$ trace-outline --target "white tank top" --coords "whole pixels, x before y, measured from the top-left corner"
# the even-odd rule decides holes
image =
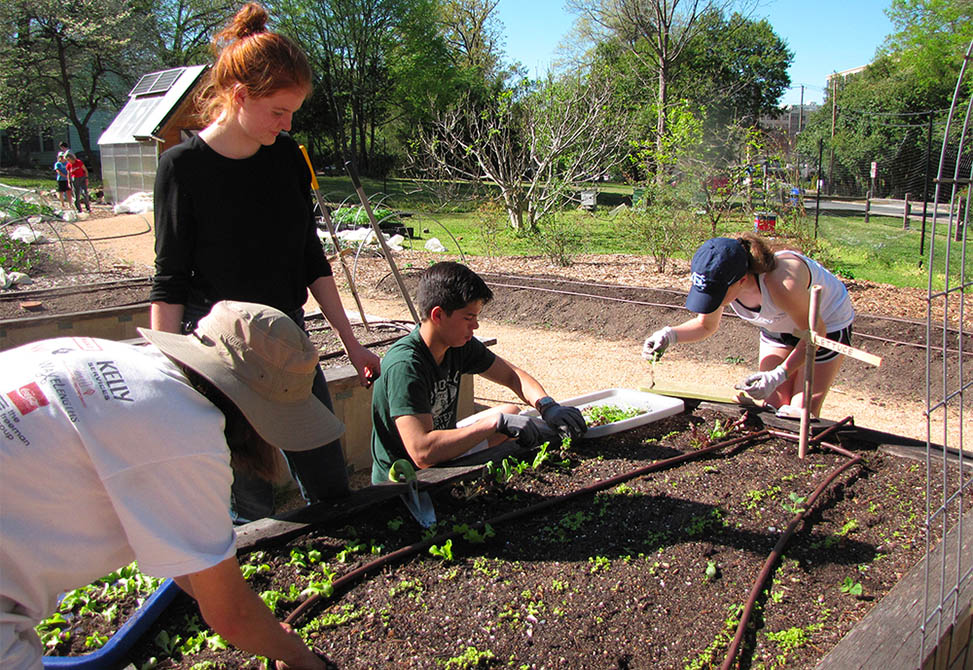
[[[777,258],[785,254],[789,254],[802,260],[810,271],[810,285],[818,284],[822,286],[819,302],[819,313],[828,333],[838,331],[850,325],[854,319],[854,311],[845,286],[837,277],[815,261],[794,251],[785,250],[774,253]],[[729,304],[732,310],[743,319],[769,332],[792,334],[797,327],[792,318],[776,305],[765,285],[765,274],[759,274],[758,281],[761,297],[761,305],[758,311],[750,310],[736,300]]]

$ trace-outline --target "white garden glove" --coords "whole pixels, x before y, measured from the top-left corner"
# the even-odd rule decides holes
[[[669,346],[676,344],[677,338],[675,331],[671,327],[667,326],[651,334],[644,342],[642,352],[642,357],[648,360],[658,360]]]
[[[735,388],[746,392],[755,399],[764,399],[770,396],[773,391],[787,378],[787,374],[782,364],[769,371],[765,371],[756,373],[749,376],[742,382],[736,385]]]

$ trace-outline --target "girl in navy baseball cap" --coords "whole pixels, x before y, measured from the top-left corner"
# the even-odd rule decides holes
[[[725,307],[729,306],[734,314],[759,327],[759,372],[749,376],[735,387],[785,414],[795,413],[804,406],[803,388],[806,339],[794,334],[807,330],[811,286],[821,285],[817,332],[831,340],[849,345],[854,314],[849,296],[841,280],[813,260],[793,250],[772,251],[766,240],[752,233],[744,233],[738,238],[717,237],[706,241],[696,250],[691,263],[691,286],[685,305],[696,316],[674,327],[667,326],[655,332],[644,341],[642,356],[656,361],[673,343],[705,340],[717,331]],[[825,397],[840,368],[843,356],[829,349],[819,348],[816,353],[811,405],[812,414],[818,416]]]

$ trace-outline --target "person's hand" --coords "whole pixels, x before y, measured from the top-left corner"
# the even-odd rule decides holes
[[[298,658],[294,658],[289,662],[278,659],[275,663],[276,670],[332,670],[338,667],[323,655],[309,649],[298,633],[293,630],[289,624],[280,622],[280,626],[292,640],[298,650]]]
[[[746,392],[755,399],[764,399],[770,396],[777,387],[786,379],[787,374],[782,364],[769,371],[765,371],[753,374],[749,376],[740,383],[735,386],[736,390],[741,390]]]
[[[557,433],[540,420],[529,416],[502,413],[498,417],[496,431],[516,440],[519,445],[526,448],[536,447],[544,442],[560,442]]]
[[[353,347],[348,351],[349,359],[352,364],[357,370],[360,382],[363,387],[369,388],[379,376],[381,371],[381,359],[372,351],[359,344],[357,347]]]
[[[675,344],[677,339],[675,331],[671,327],[668,326],[656,331],[645,340],[643,344],[642,355],[643,358],[654,361],[659,359],[667,349],[671,345]]]
[[[543,420],[554,431],[573,438],[579,437],[587,431],[588,426],[580,410],[572,406],[563,406],[550,399],[550,403],[540,403],[540,412]]]

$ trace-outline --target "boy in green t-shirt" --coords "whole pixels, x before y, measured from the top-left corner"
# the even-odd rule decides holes
[[[382,374],[374,385],[372,399],[372,482],[387,481],[389,468],[398,458],[406,458],[419,468],[426,468],[514,438],[523,447],[534,447],[563,435],[581,436],[588,428],[578,408],[559,405],[546,392],[539,382],[526,372],[491,352],[473,336],[481,310],[494,296],[482,279],[466,266],[453,262],[440,262],[428,268],[420,279],[417,297],[421,319],[420,326],[394,344],[382,360]],[[486,410],[465,420],[457,428],[457,408],[461,374],[476,374],[510,389],[525,402],[540,411],[541,420],[520,415],[518,405],[507,404]]]

